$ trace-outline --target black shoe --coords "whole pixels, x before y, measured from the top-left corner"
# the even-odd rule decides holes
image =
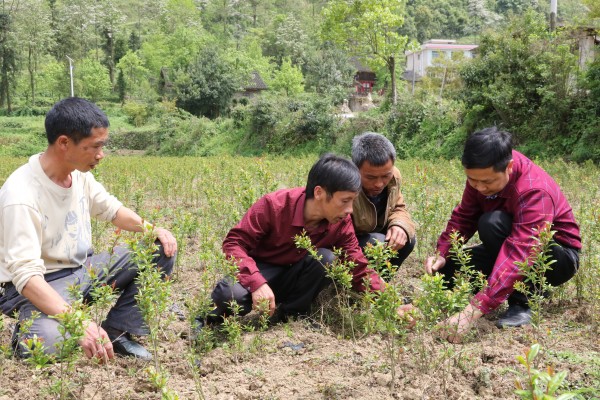
[[[113,349],[116,354],[126,357],[133,357],[150,362],[153,358],[152,354],[140,344],[134,340],[128,332],[123,332],[113,328],[108,327],[104,327],[113,345]]]
[[[501,315],[495,325],[500,328],[511,327],[518,327],[523,325],[527,325],[531,323],[531,308],[518,304],[509,305],[508,309],[505,313]]]
[[[204,318],[199,316],[195,318],[192,323],[191,332],[192,336],[192,340],[196,340],[201,334],[204,329],[208,327],[213,327],[221,325],[223,322],[223,317],[210,313]]]

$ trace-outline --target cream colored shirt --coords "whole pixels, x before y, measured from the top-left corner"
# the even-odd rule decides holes
[[[106,191],[90,172],[84,173],[77,171],[71,172],[72,182],[71,188],[63,188],[51,181],[42,169],[38,154],[31,157],[28,163],[22,166],[10,175],[0,190],[0,282],[8,282],[12,281],[19,293],[30,278],[37,275],[41,276],[65,268],[73,268],[85,263],[88,252],[91,248],[91,216],[106,221],[111,221],[115,216],[122,203]]]

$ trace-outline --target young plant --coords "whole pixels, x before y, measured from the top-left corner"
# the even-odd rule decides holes
[[[79,299],[72,303],[70,309],[64,312],[50,317],[59,321],[58,329],[61,339],[56,345],[57,351],[57,358],[61,361],[59,364],[59,372],[50,388],[51,392],[57,395],[59,399],[64,399],[71,398],[72,391],[74,387],[74,382],[70,381],[70,375],[74,370],[74,365],[81,353],[81,348],[78,342],[85,336],[85,327],[90,320],[90,316],[86,305]],[[72,289],[75,291],[79,289]]]
[[[536,242],[532,249],[529,258],[523,261],[515,263],[519,268],[523,277],[522,281],[515,283],[515,290],[519,291],[527,297],[529,306],[531,310],[531,324],[534,328],[539,342],[542,337],[542,332],[540,328],[542,321],[542,314],[543,306],[548,302],[549,294],[554,288],[548,283],[545,275],[548,270],[552,269],[552,265],[555,261],[551,259],[551,247],[555,245],[552,239],[555,232],[550,230],[550,224],[547,224],[537,232],[539,235],[533,237]]]
[[[365,311],[373,313],[375,325],[375,330],[383,336],[386,347],[386,354],[389,362],[391,373],[391,379],[389,383],[389,388],[393,393],[396,376],[396,371],[397,361],[400,353],[401,345],[405,339],[408,329],[409,321],[398,314],[398,308],[404,304],[404,297],[399,293],[398,288],[394,285],[388,285],[383,292],[379,293],[373,297],[371,309]]]
[[[421,294],[416,298],[415,303],[422,314],[422,320],[425,324],[427,328],[431,328],[438,323],[461,311],[468,305],[473,293],[484,287],[487,283],[484,275],[480,272],[474,270],[470,264],[470,254],[464,247],[464,240],[456,231],[450,235],[451,245],[450,253],[460,266],[454,278],[454,284],[452,289],[450,290],[442,275],[438,273],[431,275],[426,274],[421,277],[422,289]]]
[[[388,282],[395,276],[398,266],[391,264],[390,260],[396,256],[397,256],[397,252],[388,246],[386,243],[380,242],[374,245],[368,242],[363,250],[365,256],[369,261],[369,266],[375,270],[384,281]]]
[[[154,366],[146,370],[152,384],[161,391],[162,399],[178,399],[177,395],[167,387],[168,373],[161,365],[158,350],[160,330],[169,324],[171,318],[165,318],[170,302],[171,288],[171,281],[164,276],[153,260],[158,247],[155,243],[155,237],[150,231],[139,240],[135,235],[128,243],[131,250],[131,260],[137,265],[138,273],[136,280],[139,289],[135,299],[149,329],[149,340],[153,354]]]
[[[41,370],[50,364],[54,363],[56,359],[54,354],[48,354],[43,339],[34,334],[34,335],[23,340],[20,344],[24,355],[26,355],[25,361],[37,370]],[[30,331],[31,327],[35,320],[39,317],[40,313],[39,311],[34,311],[30,318],[24,320],[19,322],[19,328],[21,336],[26,336]]]
[[[351,303],[352,276],[351,272],[355,265],[353,262],[345,260],[342,249],[335,249],[333,251],[335,258],[334,262],[327,264],[321,262],[322,258],[318,253],[317,249],[313,245],[310,238],[304,231],[301,235],[297,235],[294,239],[297,248],[306,250],[313,258],[321,263],[326,271],[326,275],[332,282],[335,292],[335,298],[337,302],[336,310],[341,317],[342,336],[346,337],[346,326],[349,325],[350,334],[354,339],[355,335],[354,319],[353,314],[354,309]]]
[[[567,374],[566,371],[557,372],[550,366],[543,370],[539,370],[534,367],[535,360],[540,351],[540,345],[536,343],[531,348],[526,351],[525,356],[519,355],[517,359],[521,365],[525,367],[525,374],[519,379],[515,381],[517,390],[514,392],[523,400],[566,400],[578,397],[577,393],[565,393],[558,395],[559,389],[564,385]]]

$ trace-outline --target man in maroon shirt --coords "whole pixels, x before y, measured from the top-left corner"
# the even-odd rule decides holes
[[[217,308],[206,317],[209,324],[222,322],[222,317],[232,314],[229,305],[234,300],[241,307],[240,315],[247,314],[262,301],[268,302],[270,316],[277,310],[278,316],[303,315],[308,313],[312,302],[318,293],[330,283],[323,265],[334,261],[333,248],[342,249],[347,260],[354,262],[352,286],[356,291],[365,291],[365,280],[371,290],[382,290],[383,284],[376,272],[369,268],[356,238],[351,219],[353,201],[361,189],[361,179],[357,167],[347,159],[328,154],[322,157],[314,164],[309,173],[306,188],[283,189],[266,195],[253,204],[237,225],[230,230],[223,243],[223,251],[227,258],[235,261],[238,267],[237,282],[227,279],[220,281],[211,295]],[[320,261],[315,260],[307,251],[296,247],[294,237],[303,233],[307,234],[322,257]],[[205,322],[197,317],[197,323],[201,327]]]
[[[478,231],[482,244],[469,248],[472,265],[487,276],[488,285],[473,297],[469,305],[460,313],[448,319],[445,324],[451,329],[446,330],[448,341],[459,341],[475,320],[497,308],[501,303],[508,299],[509,308],[497,321],[498,327],[519,326],[530,323],[531,313],[524,294],[514,291],[514,283],[523,279],[515,262],[527,260],[536,242],[537,232],[548,224],[555,233],[553,239],[555,244],[551,249],[551,258],[554,262],[546,273],[547,283],[556,286],[568,281],[578,270],[581,242],[579,229],[569,204],[556,182],[542,169],[522,154],[512,149],[511,134],[492,127],[474,133],[467,139],[462,158],[467,181],[460,204],[454,209],[445,230],[438,239],[437,248],[439,255],[427,258],[425,268],[429,274],[439,271],[450,282],[458,266],[449,254],[451,232],[458,231],[467,241]]]

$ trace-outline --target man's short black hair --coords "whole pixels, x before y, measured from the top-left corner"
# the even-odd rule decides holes
[[[47,139],[50,146],[56,141],[59,136],[64,135],[70,138],[76,143],[83,139],[91,136],[91,130],[94,128],[109,128],[109,122],[107,116],[93,103],[84,99],[75,97],[71,97],[62,100],[55,104],[50,111],[46,114],[45,125]]]
[[[383,166],[391,160],[395,163],[396,157],[396,152],[392,143],[384,136],[378,133],[372,132],[366,132],[353,138],[352,143],[352,160],[359,169],[366,160],[373,166]]]
[[[348,159],[328,153],[322,156],[312,167],[308,175],[306,187],[306,199],[310,199],[314,197],[314,190],[316,186],[320,186],[324,188],[329,198],[336,192],[341,191],[359,192],[361,188],[361,181],[360,174],[357,167]]]
[[[496,127],[489,127],[473,133],[467,138],[462,157],[462,164],[465,169],[483,169],[493,167],[494,172],[501,172],[505,171],[512,157],[512,136],[509,132],[500,130]]]

